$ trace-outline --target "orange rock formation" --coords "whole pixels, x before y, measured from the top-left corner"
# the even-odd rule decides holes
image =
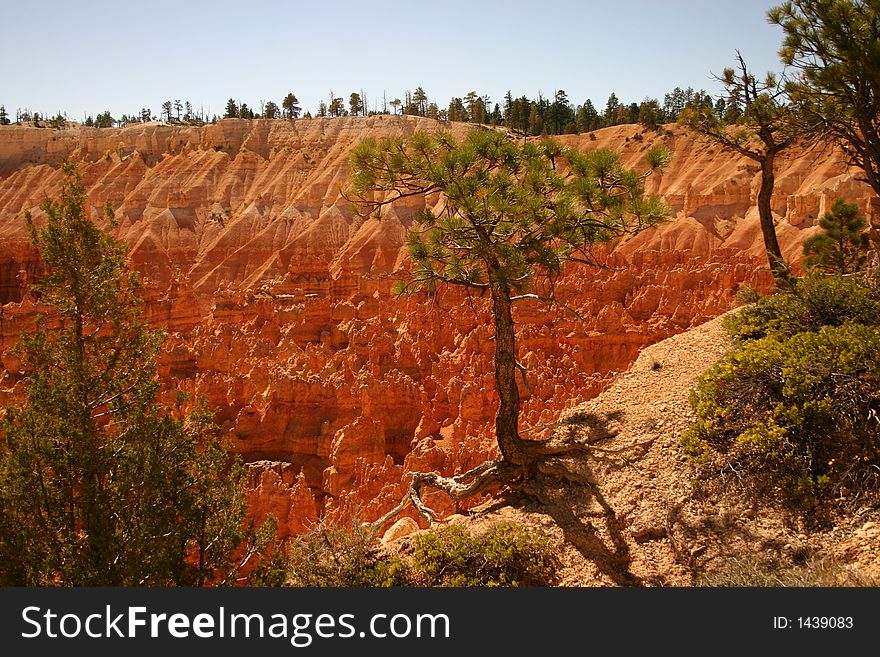
[[[451,475],[495,454],[491,428],[495,410],[491,357],[493,336],[484,300],[453,289],[435,297],[394,298],[389,291],[404,263],[404,235],[420,205],[415,199],[386,213],[381,221],[360,219],[344,198],[350,148],[365,136],[403,135],[442,127],[426,118],[385,117],[256,121],[229,119],[199,129],[148,124],[119,129],[42,129],[0,126],[0,404],[12,400],[20,383],[19,365],[11,348],[40,311],[28,288],[40,268],[24,229],[23,212],[29,208],[40,221],[39,201],[58,192],[61,159],[77,162],[95,212],[109,199],[121,220],[117,233],[131,245],[131,259],[146,281],[146,312],[151,324],[169,331],[160,371],[167,388],[206,397],[236,451],[250,464],[250,496],[255,515],[275,514],[282,534],[299,532],[320,513],[375,517],[398,500],[409,469],[436,469]],[[562,140],[582,148],[613,147],[634,167],[653,143],[664,143],[674,152],[672,166],[648,183],[674,208],[674,220],[604,250],[607,269],[570,268],[556,291],[583,319],[527,302],[516,309],[520,355],[530,374],[522,426],[535,435],[561,411],[600,392],[615,371],[626,370],[641,348],[729,310],[742,283],[766,290],[770,284],[755,208],[757,166],[673,127],[653,133],[629,124]],[[785,255],[797,261],[801,239],[815,231],[816,219],[838,195],[858,202],[875,222],[880,214],[876,200],[833,148],[803,151],[779,163],[774,207]],[[462,134],[468,127],[457,123],[450,129]]]

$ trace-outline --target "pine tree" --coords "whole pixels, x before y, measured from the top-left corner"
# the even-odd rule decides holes
[[[773,74],[768,74],[763,81],[758,80],[749,70],[741,54],[737,51],[738,69],[727,68],[720,79],[726,89],[727,97],[738,96],[742,101],[742,112],[733,123],[728,124],[718,115],[710,98],[703,92],[691,95],[686,108],[679,117],[679,123],[707,137],[725,149],[738,153],[759,163],[761,167],[761,179],[757,202],[761,229],[770,268],[777,286],[786,287],[790,284],[791,276],[777,239],[771,203],[775,182],[775,160],[778,155],[809,134],[798,120],[782,85]]]
[[[412,100],[415,105],[419,116],[426,116],[427,106],[427,94],[419,85],[413,93]]]
[[[543,134],[544,130],[544,122],[538,104],[532,101],[530,108],[528,118],[528,132],[530,135],[537,136]]]
[[[400,198],[425,197],[426,201],[407,240],[413,268],[409,282],[400,287],[401,292],[432,291],[449,284],[486,295],[491,308],[494,337],[495,386],[500,400],[494,429],[502,459],[488,462],[458,477],[446,478],[434,473],[412,473],[412,487],[400,505],[376,523],[383,524],[411,502],[425,515],[434,516],[421,500],[424,487],[437,487],[459,500],[493,487],[506,486],[541,499],[546,486],[558,485],[560,480],[579,481],[578,475],[565,468],[564,455],[587,451],[586,445],[551,445],[543,441],[522,439],[519,426],[520,400],[516,375],[525,371],[516,361],[516,332],[511,308],[519,301],[541,298],[532,292],[541,281],[552,284],[566,262],[576,258],[591,264],[589,245],[657,223],[669,213],[659,198],[644,196],[643,175],[622,165],[617,154],[607,150],[580,152],[551,141],[517,143],[499,131],[472,131],[461,143],[450,135],[417,133],[408,139],[365,140],[354,149],[351,159],[353,193],[362,207],[377,211]],[[668,152],[654,148],[647,155],[651,172],[667,163]],[[438,206],[435,194],[443,194],[444,202]]]
[[[327,109],[330,116],[338,117],[345,115],[345,108],[343,100],[341,97],[333,97]]]
[[[201,585],[229,581],[255,552],[254,533],[244,525],[245,501],[237,480],[241,472],[211,434],[206,413],[172,415],[158,405],[155,360],[163,339],[160,333],[149,330],[141,316],[136,275],[126,273],[126,247],[96,226],[86,213],[86,198],[73,168],[67,165],[59,201],[44,201],[45,226],[38,230],[35,218],[25,214],[32,239],[46,270],[36,287],[42,303],[53,309],[49,319],[39,321],[34,332],[22,336],[19,349],[26,377],[23,403],[6,409],[0,430],[5,439],[0,447],[0,585]]]
[[[301,109],[297,98],[293,93],[289,93],[282,101],[282,107],[284,111],[284,117],[290,119],[294,119],[299,117]]]
[[[658,100],[654,99],[645,99],[639,107],[638,122],[651,130],[658,128],[662,120],[662,112]]]
[[[239,108],[234,99],[230,98],[227,102],[223,118],[239,118]]]
[[[783,28],[786,37],[780,52],[783,62],[800,75],[789,80],[788,90],[814,128],[836,139],[856,166],[863,170],[867,181],[876,194],[880,196],[880,55],[877,50],[880,39],[880,4],[874,0],[792,0],[772,9],[768,14],[769,21]]]
[[[351,114],[354,116],[358,116],[364,113],[364,106],[361,97],[359,93],[353,92],[350,96],[349,105]]]
[[[620,103],[615,93],[611,93],[606,103],[605,111],[603,117],[605,126],[611,126],[616,125],[619,121],[619,115]]]
[[[578,132],[587,132],[598,129],[601,125],[601,119],[591,100],[587,99],[582,106],[579,107],[576,113],[576,125]]]
[[[805,265],[811,269],[819,269],[829,273],[844,275],[856,272],[863,268],[867,260],[869,245],[868,235],[866,231],[867,221],[860,213],[857,205],[848,203],[843,199],[836,199],[832,205],[831,211],[826,213],[818,220],[823,232],[813,236],[803,242],[803,252],[806,257]]]
[[[11,122],[8,116],[6,109],[4,105],[0,105],[0,125],[9,125]]]

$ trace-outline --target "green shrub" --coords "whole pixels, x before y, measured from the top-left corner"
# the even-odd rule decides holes
[[[806,331],[817,331],[824,326],[840,326],[848,322],[876,326],[880,325],[880,301],[872,291],[854,278],[813,274],[797,281],[791,290],[760,299],[755,305],[745,308],[725,321],[725,326],[734,337],[746,340],[759,339],[768,336],[781,339]]]
[[[376,547],[376,534],[357,521],[347,527],[323,521],[314,526],[310,531],[291,540],[287,547],[287,583],[293,586],[312,587],[382,587],[405,586],[410,583],[411,575],[407,566],[400,557],[381,553]]]
[[[413,565],[429,585],[458,587],[477,586],[491,587],[502,586],[548,586],[556,581],[556,563],[549,540],[545,536],[516,523],[501,521],[480,534],[471,533],[460,525],[452,525],[440,530],[417,536],[413,553]]]
[[[415,536],[411,555],[389,554],[377,548],[377,534],[356,521],[348,527],[322,521],[308,532],[293,539],[288,544],[286,554],[286,583],[293,586],[316,587],[465,586],[548,586],[556,581],[556,562],[548,539],[543,535],[521,525],[510,522],[499,522],[482,533],[474,534],[458,524]]]
[[[690,398],[698,418],[682,437],[684,450],[697,461],[716,465],[707,471],[728,475],[756,493],[775,497],[807,507],[837,495],[847,495],[852,499],[877,495],[880,478],[880,343],[880,327],[848,323],[841,326],[825,326],[815,332],[801,332],[789,337],[768,337],[745,343],[701,377]],[[772,334],[785,336],[785,326],[777,325]]]

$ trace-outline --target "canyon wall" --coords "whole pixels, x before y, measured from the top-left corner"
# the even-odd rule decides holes
[[[390,291],[405,263],[404,238],[421,201],[413,198],[385,213],[381,221],[359,217],[345,198],[349,151],[360,139],[441,129],[464,135],[467,124],[443,125],[421,117],[376,117],[255,121],[231,119],[199,128],[146,124],[120,129],[41,129],[0,125],[0,405],[13,402],[22,383],[13,346],[41,310],[28,285],[41,272],[23,223],[26,209],[40,222],[40,201],[58,194],[63,159],[78,163],[92,212],[111,202],[119,222],[117,234],[131,245],[131,260],[145,281],[146,314],[151,324],[169,332],[159,370],[168,394],[181,390],[206,399],[234,450],[249,463],[251,500],[255,515],[276,514],[283,534],[300,531],[319,514],[377,516],[398,500],[409,469],[428,469],[453,474],[496,454],[491,430],[496,404],[492,376],[493,337],[485,300],[452,289],[433,297],[395,298]],[[579,148],[613,147],[632,166],[641,167],[644,154],[653,144],[665,144],[675,156],[667,171],[648,180],[649,190],[661,193],[674,211],[670,222],[614,244],[598,254],[606,268],[570,267],[557,285],[557,293],[580,317],[530,302],[517,306],[519,359],[528,369],[523,421],[528,437],[542,434],[562,410],[595,395],[632,362],[641,348],[729,310],[740,285],[771,289],[755,207],[758,165],[671,126],[652,132],[628,125],[560,139]],[[857,202],[873,221],[880,219],[877,200],[833,147],[804,149],[779,161],[774,205],[778,234],[786,256],[797,263],[802,239],[816,231],[816,220],[838,195]]]

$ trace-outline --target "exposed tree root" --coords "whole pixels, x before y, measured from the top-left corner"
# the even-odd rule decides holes
[[[367,525],[380,532],[410,505],[432,525],[439,520],[438,514],[425,503],[423,498],[426,491],[431,489],[443,492],[453,501],[458,502],[492,490],[507,489],[535,499],[544,504],[549,504],[546,492],[563,484],[572,484],[595,488],[595,482],[569,465],[565,461],[595,454],[622,454],[635,450],[646,450],[655,441],[652,439],[616,448],[606,448],[582,442],[528,441],[527,462],[520,466],[503,459],[487,461],[467,472],[451,477],[445,477],[436,472],[412,472],[409,487],[399,503],[380,518]]]

